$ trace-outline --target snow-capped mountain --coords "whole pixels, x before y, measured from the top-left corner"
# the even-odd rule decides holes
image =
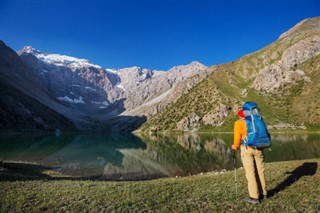
[[[40,85],[44,89],[61,101],[73,108],[83,111],[92,112],[105,108],[117,99],[122,90],[118,88],[114,88],[114,86],[119,80],[116,74],[107,72],[100,66],[93,64],[86,60],[58,54],[48,54],[38,50],[29,46],[25,46],[22,50],[18,51],[20,57],[29,67],[33,77],[33,81]]]
[[[40,51],[30,46],[25,46],[22,50],[18,51],[18,54],[23,54],[23,53],[27,54],[31,54],[35,56],[37,58],[45,63],[57,65],[55,66],[63,66],[68,67],[72,70],[74,71],[81,68],[86,67],[93,67],[98,69],[102,69],[103,68],[99,66],[91,63],[88,60],[84,59],[80,59],[73,57],[64,55],[56,54],[47,54]]]
[[[177,66],[167,71],[161,71],[142,68],[136,66],[122,69],[103,68],[86,60],[60,54],[49,54],[36,49],[30,46],[27,46],[17,52],[20,58],[29,69],[24,72],[19,74],[38,85],[45,91],[67,107],[73,110],[79,111],[85,115],[90,116],[90,120],[99,125],[110,129],[117,130],[123,128],[130,128],[139,124],[162,110],[169,104],[190,88],[184,87],[185,82],[192,81],[192,85],[205,78],[209,71],[200,62],[193,62],[187,65]],[[119,120],[113,117],[120,115]]]

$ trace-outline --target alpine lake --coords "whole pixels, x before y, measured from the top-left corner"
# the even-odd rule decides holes
[[[77,134],[65,133],[47,136],[30,136],[0,137],[0,159],[2,163],[17,163],[35,165],[37,169],[53,171],[71,178],[97,180],[143,180],[167,177],[185,176],[208,172],[221,172],[234,169],[233,152],[230,148],[233,141],[233,135],[229,133],[206,133],[186,132],[184,133],[170,133],[154,135],[114,134],[105,135],[101,134]],[[320,134],[312,133],[273,133],[272,138],[272,148],[264,150],[266,162],[285,161],[316,158],[320,158]],[[241,168],[240,151],[236,152],[236,166]]]

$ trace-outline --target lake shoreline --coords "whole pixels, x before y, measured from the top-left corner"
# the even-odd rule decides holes
[[[37,180],[41,179],[46,180],[57,180],[61,179],[76,180],[102,181],[122,182],[123,181],[144,181],[155,180],[165,178],[180,178],[201,175],[216,175],[223,174],[234,170],[223,169],[207,172],[200,172],[196,174],[191,174],[182,176],[180,175],[173,176],[157,175],[146,175],[142,177],[130,178],[108,178],[103,175],[90,177],[86,176],[77,176],[67,175],[60,172],[56,170],[52,167],[48,167],[44,166],[37,162],[23,161],[8,160],[4,160],[0,159],[0,180],[10,180],[14,179],[21,180],[33,180],[33,179]],[[239,167],[236,169],[240,169],[243,167]]]
[[[60,135],[61,134],[81,134],[86,135],[95,134],[99,135],[120,134],[131,134],[135,135],[148,134],[161,134],[176,133],[180,134],[187,133],[194,133],[203,134],[207,133],[214,134],[233,134],[233,131],[203,131],[205,130],[199,131],[165,131],[148,133],[140,131],[141,130],[135,130],[131,132],[114,132],[116,133],[108,132],[103,132],[87,131],[76,130],[72,131],[61,131]],[[35,131],[21,131],[23,132],[16,131],[4,130],[0,130],[0,136],[2,137],[29,136],[55,136],[57,132],[53,131],[41,131],[43,132]],[[320,134],[320,129],[315,130],[291,129],[282,129],[277,130],[269,129],[269,133],[277,134],[286,133],[303,133],[307,134],[312,133]]]
[[[234,169],[225,169],[217,170],[206,172],[200,172],[195,174],[170,176],[160,176],[148,175],[144,177],[133,179],[119,178],[109,179],[102,176],[79,176],[67,175],[60,172],[51,167],[44,166],[37,162],[24,161],[4,160],[0,159],[0,181],[5,180],[11,180],[17,178],[17,180],[54,180],[63,180],[88,181],[123,182],[139,182],[162,179],[179,178],[185,178],[195,176],[208,176],[219,175],[231,172],[234,172]],[[287,160],[289,161],[284,161],[266,162],[266,164],[282,163],[296,161],[300,160]],[[241,166],[237,165],[236,170],[242,170],[243,168],[242,164],[239,165]],[[309,159],[303,159],[299,161],[306,161],[314,159],[320,160],[320,158],[313,158]],[[33,170],[36,169],[36,171]]]

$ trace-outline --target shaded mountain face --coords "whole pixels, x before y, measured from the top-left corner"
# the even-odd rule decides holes
[[[67,130],[75,130],[75,127],[72,122],[62,115],[51,109],[36,99],[32,97],[31,91],[27,92],[28,88],[34,92],[41,89],[35,85],[24,82],[24,78],[28,77],[27,69],[15,52],[10,49],[0,40],[0,85],[0,112],[1,120],[0,127],[1,131],[10,132],[31,132],[46,131]],[[44,94],[42,98],[46,98]],[[46,96],[49,100],[50,97]],[[29,74],[33,76],[33,73]]]
[[[177,66],[166,72],[139,68],[135,67],[120,69],[105,69],[86,60],[57,54],[47,54],[28,46],[18,51],[18,55],[3,43],[1,46],[5,63],[2,64],[3,69],[1,71],[4,79],[13,82],[13,87],[18,91],[20,91],[62,115],[66,116],[79,130],[102,131],[130,131],[136,128],[147,119],[163,109],[180,95],[188,90],[195,84],[199,82],[206,77],[208,73],[205,66],[197,62],[193,62],[185,66]],[[14,99],[19,99],[17,95]],[[142,110],[141,105],[145,105]]]
[[[304,20],[280,36],[278,40],[256,52],[245,56],[233,62],[209,68],[215,70],[211,75],[198,84],[188,93],[182,96],[166,110],[158,114],[142,126],[141,131],[186,130],[201,130],[232,131],[234,122],[237,118],[236,113],[245,101],[253,101],[257,102],[270,129],[320,129],[320,124],[320,44],[320,17]]]
[[[58,132],[61,130],[74,131],[75,127],[72,122],[62,115],[52,110],[31,97],[27,96],[18,90],[13,87],[2,79],[0,81],[0,99],[1,105],[0,110],[1,122],[0,127],[1,131],[10,132],[37,132],[41,131],[48,132]]]

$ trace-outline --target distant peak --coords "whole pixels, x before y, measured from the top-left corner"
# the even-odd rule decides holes
[[[203,69],[207,67],[201,63],[197,61],[193,61],[190,63],[185,65],[181,65],[175,66],[168,71],[172,70],[184,68],[196,68]]]
[[[38,54],[39,54],[43,53],[41,51],[36,49],[31,46],[25,46],[24,48],[17,52],[20,54],[20,55],[24,53],[31,54],[35,54],[33,55]]]
[[[45,53],[32,47],[33,46],[25,46],[24,48],[19,51],[18,52],[19,55],[27,54],[31,54],[33,55],[40,60],[45,62],[49,64],[52,64],[58,66],[65,66],[70,68],[74,70],[84,67],[94,67],[98,69],[102,68],[98,65],[90,63],[89,60],[85,59],[81,59],[69,56],[57,54],[51,54]]]
[[[201,63],[197,61],[193,61],[188,65],[199,66],[206,66]]]

